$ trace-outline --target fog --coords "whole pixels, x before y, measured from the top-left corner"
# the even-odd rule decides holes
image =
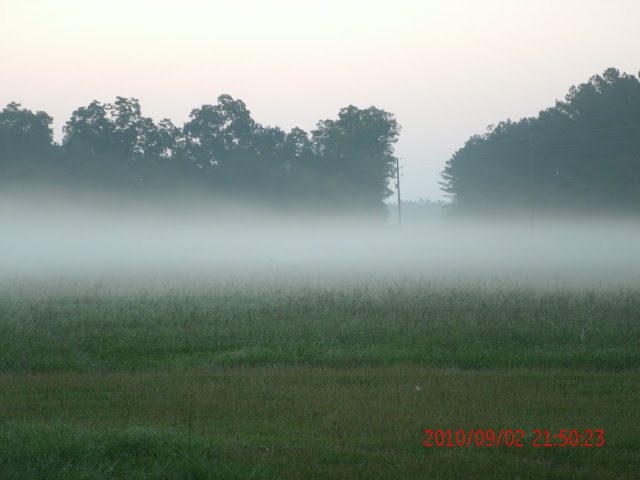
[[[640,225],[637,221],[601,219],[583,220],[537,218],[523,222],[505,220],[453,222],[442,219],[399,226],[383,220],[377,222],[325,216],[285,215],[239,205],[217,204],[217,209],[201,201],[166,202],[156,205],[131,204],[125,201],[74,199],[52,195],[32,196],[3,195],[0,199],[0,276],[5,280],[18,277],[131,276],[165,276],[204,275],[224,280],[289,275],[293,278],[304,278],[408,276],[437,280],[474,280],[484,282],[510,282],[577,285],[594,284],[640,286]]]

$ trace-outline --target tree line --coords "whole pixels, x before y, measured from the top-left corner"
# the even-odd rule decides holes
[[[638,77],[620,73],[616,68],[609,68],[601,75],[592,76],[586,83],[571,87],[564,100],[541,112],[535,118],[525,118],[517,122],[507,120],[489,128],[485,134],[472,136],[448,161],[442,173],[442,188],[452,199],[449,213],[470,215],[497,214],[531,215],[542,214],[605,214],[638,215],[640,211],[640,82]]]
[[[395,174],[394,145],[399,137],[400,126],[392,114],[372,106],[366,109],[349,106],[340,110],[337,119],[323,120],[309,133],[297,127],[287,132],[277,127],[263,126],[254,120],[244,102],[222,94],[215,105],[206,104],[192,110],[188,121],[180,128],[167,119],[156,122],[143,115],[138,99],[117,97],[114,103],[93,102],[74,111],[64,127],[61,145],[53,141],[52,117],[45,112],[33,112],[12,101],[0,113],[0,181],[19,185],[46,184],[70,189],[83,188],[141,196],[195,191],[224,199],[292,209],[315,209],[333,212],[383,215],[386,211],[382,200],[390,195],[389,182]]]

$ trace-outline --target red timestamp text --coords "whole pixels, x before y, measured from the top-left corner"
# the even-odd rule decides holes
[[[556,433],[551,433],[548,429],[543,431],[539,430],[533,430],[535,437],[533,441],[533,447],[564,447],[568,446],[577,447],[601,447],[605,444],[604,435],[603,429],[594,429],[596,430],[587,429],[580,431],[575,429],[571,430],[563,429]]]
[[[512,430],[506,429],[495,430],[491,429],[472,429],[468,431],[461,429],[456,431],[448,430],[425,430],[427,437],[424,443],[426,447],[464,447],[468,448],[472,445],[479,447],[492,447],[499,448],[501,445],[505,447],[525,447],[528,443],[534,447],[602,447],[605,442],[603,429],[572,430],[562,429],[556,433],[549,430],[533,430],[532,440],[524,440],[525,432],[521,429]]]

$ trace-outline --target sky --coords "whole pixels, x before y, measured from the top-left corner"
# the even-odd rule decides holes
[[[43,110],[54,117],[55,139],[61,141],[63,126],[75,109],[96,100],[113,103],[116,96],[139,98],[143,113],[157,121],[166,117],[181,126],[194,108],[214,103],[223,92],[244,101],[257,122],[289,130],[296,126],[311,131],[319,120],[337,117],[340,108],[351,105],[366,109],[372,105],[393,113],[403,129],[395,150],[401,161],[403,200],[443,199],[438,182],[446,161],[473,135],[484,133],[488,125],[535,115],[564,97],[570,88],[611,67],[636,76],[640,70],[639,2],[635,0],[465,0],[431,1],[326,0],[319,2],[296,0],[173,1],[165,0],[0,0],[0,109],[13,100],[34,111]]]

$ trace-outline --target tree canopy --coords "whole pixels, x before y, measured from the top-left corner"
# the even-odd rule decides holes
[[[114,103],[93,102],[74,111],[64,127],[61,146],[53,141],[52,118],[43,112],[33,113],[12,102],[0,114],[0,164],[3,182],[15,180],[19,173],[27,179],[35,177],[44,162],[55,170],[54,176],[66,188],[78,186],[144,195],[149,192],[165,192],[170,189],[197,190],[219,198],[265,204],[281,208],[311,208],[344,213],[380,214],[384,211],[383,200],[391,193],[387,185],[394,173],[395,160],[393,147],[399,136],[400,127],[392,114],[373,107],[364,110],[351,106],[341,109],[336,120],[321,120],[310,134],[299,128],[286,132],[277,127],[264,126],[255,121],[244,102],[222,94],[214,105],[207,104],[192,110],[188,121],[180,128],[167,119],[156,122],[143,115],[138,99],[117,97]]]
[[[47,164],[53,161],[55,156],[55,150],[53,139],[52,118],[43,111],[33,112],[24,108],[16,102],[10,102],[0,113],[0,178],[12,178],[19,181],[24,181],[34,177],[40,177],[49,169]]]
[[[640,203],[640,80],[610,67],[601,75],[592,76],[587,83],[571,87],[564,100],[541,112],[534,118],[526,118],[516,122],[507,120],[489,128],[486,134],[473,136],[449,159],[442,174],[442,188],[453,200],[451,213],[468,214],[608,214],[612,213],[638,215]]]

